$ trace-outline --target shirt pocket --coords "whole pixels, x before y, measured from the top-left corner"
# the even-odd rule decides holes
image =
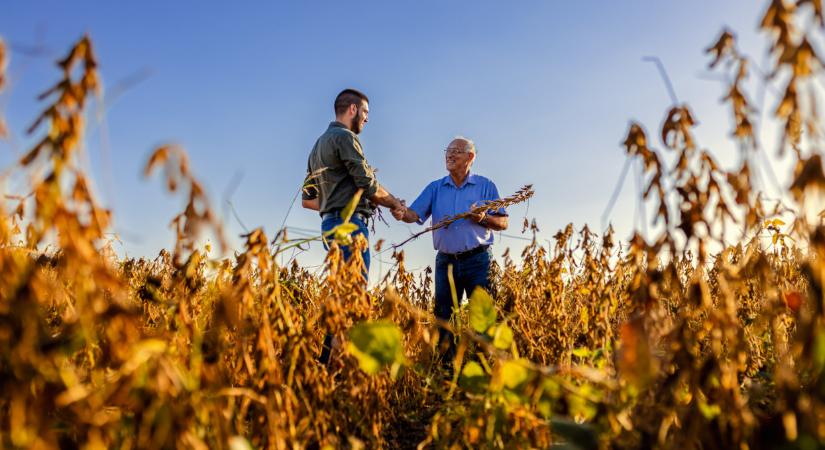
[[[475,206],[480,206],[483,202],[483,198],[478,191],[471,190],[465,190],[467,191],[458,193],[456,201],[456,213],[458,214],[468,212]]]

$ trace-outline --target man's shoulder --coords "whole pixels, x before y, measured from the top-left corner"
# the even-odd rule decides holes
[[[426,186],[426,189],[437,190],[443,185],[447,183],[449,179],[449,175],[446,176],[432,181]]]
[[[481,185],[489,184],[490,185],[495,185],[495,183],[490,179],[482,175],[478,174],[470,174],[470,176],[475,183]]]
[[[439,178],[428,183],[424,188],[419,196],[417,200],[423,198],[432,198],[432,196],[436,195],[444,183],[445,178]]]
[[[327,130],[323,133],[321,137],[323,138],[325,137],[330,139],[339,138],[343,138],[357,140],[357,135],[352,131],[347,128],[339,126],[329,126]]]
[[[341,127],[330,126],[318,139],[315,146],[315,150],[326,153],[342,146],[349,147],[353,145],[357,140],[357,136],[347,128]]]

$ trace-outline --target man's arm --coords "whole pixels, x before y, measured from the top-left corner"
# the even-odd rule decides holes
[[[339,142],[340,143],[339,156],[344,163],[348,171],[354,180],[356,185],[364,190],[365,197],[374,203],[395,210],[399,210],[403,207],[403,203],[389,192],[377,182],[372,169],[370,168],[365,159],[359,142],[351,136],[343,136]]]
[[[491,230],[496,231],[502,231],[507,229],[509,223],[508,216],[500,215],[484,214],[482,218],[477,221],[477,223]]]
[[[315,173],[312,172],[309,160],[307,166],[307,172],[303,183],[301,192],[302,202],[302,207],[308,209],[316,211],[320,211],[320,202],[318,184],[322,170]]]
[[[503,209],[499,209],[495,210],[490,210],[486,212],[472,215],[470,218],[480,225],[494,231],[502,231],[508,228],[509,222],[507,212]],[[500,198],[497,187],[490,181],[485,190],[486,192],[486,200],[494,200]]]
[[[425,187],[421,193],[409,207],[402,203],[403,208],[398,210],[393,210],[393,215],[397,220],[409,223],[413,223],[422,224],[430,217],[435,188],[435,183],[431,183]]]
[[[491,211],[478,213],[470,215],[469,219],[484,227],[494,231],[502,231],[508,228],[509,222],[507,215],[500,212],[501,210],[496,211]]]
[[[302,207],[308,209],[316,211],[320,211],[320,201],[318,197],[311,199],[302,199]]]
[[[346,135],[337,137],[338,150],[338,155],[352,178],[356,187],[360,188],[364,190],[364,197],[379,205],[393,208],[398,206],[397,199],[390,194],[380,185],[375,177],[373,169],[368,165],[364,157],[363,152],[357,139],[352,136]]]
[[[384,187],[379,184],[376,191],[373,195],[368,197],[372,202],[385,207],[389,208],[395,211],[400,210],[405,207],[402,202],[387,191]]]
[[[487,214],[479,214],[470,217],[470,219],[483,226],[494,231],[502,231],[508,228],[509,223],[508,216]],[[420,220],[418,214],[410,208],[404,206],[404,209],[396,216],[395,211],[393,215],[396,219],[408,223],[416,223]]]
[[[394,210],[393,213],[394,218],[395,218],[406,223],[417,223],[419,220],[419,215],[415,211],[405,206],[400,210]]]

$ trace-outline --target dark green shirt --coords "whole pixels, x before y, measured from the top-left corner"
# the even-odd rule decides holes
[[[359,188],[365,189],[355,211],[369,216],[373,215],[373,207],[368,199],[376,193],[379,186],[372,168],[367,164],[358,136],[341,123],[336,121],[331,123],[328,128],[317,140],[309,156],[302,198],[308,200],[320,198],[320,214],[342,209],[347,205]]]

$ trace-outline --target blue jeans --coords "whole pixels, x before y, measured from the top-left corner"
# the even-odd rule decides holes
[[[362,234],[369,243],[369,231],[365,222],[354,215],[349,222],[358,225],[358,229],[352,233],[353,238],[357,235]],[[344,222],[340,217],[334,217],[323,220],[321,228],[323,233],[325,233],[331,230],[336,226]],[[366,281],[370,264],[370,258],[369,245],[362,253],[366,273],[364,275]],[[349,260],[352,254],[352,250],[350,246],[341,246],[342,251],[345,261]],[[329,248],[325,240],[324,245],[325,250]],[[331,235],[326,239],[332,239]]]
[[[454,313],[454,307],[448,275],[448,268],[451,263],[458,304],[465,295],[469,298],[475,288],[480,287],[489,290],[489,272],[492,255],[489,247],[484,251],[462,259],[455,258],[440,252],[436,255],[435,274],[435,304],[434,313],[436,317],[445,321],[449,321]],[[447,342],[445,351],[442,355],[443,360],[446,364],[450,364],[454,358],[456,351],[455,339],[451,332],[439,327],[439,348],[443,348]]]
[[[323,364],[327,364],[330,358],[333,335],[328,331],[324,340],[321,354],[318,361]],[[353,238],[357,235],[362,234],[368,242],[369,240],[369,231],[365,222],[354,215],[349,222],[358,225],[358,229],[352,233]],[[336,226],[344,222],[339,216],[326,219],[322,221],[322,232],[325,233],[331,230]],[[370,257],[369,246],[362,252],[365,269],[363,275],[365,282],[368,280],[368,275],[370,263]],[[348,261],[352,255],[352,248],[349,246],[340,246],[345,261]],[[332,239],[332,235],[324,240],[324,248],[328,250],[327,239]]]

